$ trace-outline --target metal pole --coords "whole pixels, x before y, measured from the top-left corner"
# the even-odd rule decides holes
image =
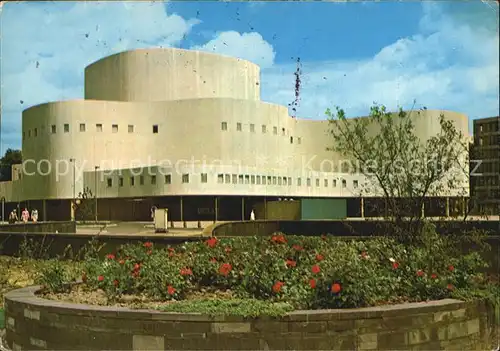
[[[75,221],[76,221],[76,212],[75,214],[76,208],[75,209],[76,199],[76,194],[75,196],[76,188],[76,179],[75,164],[75,160],[74,158],[70,158],[70,161],[73,165],[73,197],[71,206],[72,212],[72,216],[73,216],[72,220]]]
[[[97,171],[99,168],[99,166],[96,166],[94,167],[95,171],[94,170],[95,178],[94,190],[95,204],[95,221],[97,224],[98,220],[98,209],[97,192]]]
[[[1,202],[2,200],[2,222],[6,221],[5,220],[5,197],[2,197]]]

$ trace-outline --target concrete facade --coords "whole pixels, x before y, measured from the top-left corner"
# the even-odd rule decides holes
[[[260,101],[260,71],[258,66],[245,60],[201,52],[177,49],[145,49],[119,53],[99,60],[85,68],[85,99],[45,103],[25,109],[22,117],[24,173],[20,179],[0,184],[0,194],[9,202],[70,199],[87,187],[100,198],[122,198],[201,195],[304,197],[359,197],[363,176],[342,172],[339,166],[342,157],[326,150],[332,143],[328,121],[290,118],[287,107]],[[439,128],[439,114],[453,121],[459,130],[468,135],[468,118],[463,114],[449,111],[427,110],[414,112],[416,131],[420,139],[426,139]],[[443,196],[463,196],[462,189],[450,189]]]

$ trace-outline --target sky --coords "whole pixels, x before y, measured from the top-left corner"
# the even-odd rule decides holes
[[[21,120],[22,110],[34,105],[51,101],[83,98],[83,74],[85,66],[107,55],[131,49],[157,47],[175,47],[208,51],[247,59],[261,66],[261,98],[265,101],[285,105],[295,102],[295,72],[299,58],[302,70],[298,104],[295,115],[299,118],[323,119],[325,110],[339,105],[351,117],[367,115],[374,102],[393,110],[399,107],[453,110],[467,114],[472,119],[499,115],[499,66],[498,1],[441,1],[416,2],[393,1],[379,2],[159,2],[25,2],[3,3],[0,14],[1,106],[2,124],[0,150],[21,147]]]

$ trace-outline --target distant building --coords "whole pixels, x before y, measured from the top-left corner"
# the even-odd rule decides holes
[[[471,190],[471,198],[475,203],[475,212],[482,214],[496,215],[500,215],[500,116],[487,118],[477,119],[473,121],[473,128],[474,142],[472,147],[470,168],[471,172],[470,182]]]
[[[41,219],[63,220],[72,217],[71,200],[87,187],[98,200],[98,218],[110,220],[149,220],[151,206],[168,208],[170,221],[203,221],[248,219],[256,205],[282,198],[330,198],[345,199],[348,216],[360,216],[360,192],[364,183],[362,175],[349,173],[340,167],[341,156],[327,150],[333,139],[328,133],[329,121],[291,118],[286,106],[260,101],[260,67],[248,61],[204,52],[168,48],[126,51],[99,60],[85,68],[85,99],[44,103],[24,110],[22,117],[22,146],[24,169],[22,177],[16,174],[13,181],[0,183],[0,196],[5,196],[8,206],[14,208],[18,203],[39,209]],[[428,138],[439,126],[439,115],[444,114],[465,135],[469,135],[467,116],[458,112],[435,110],[415,111],[415,131],[421,139]],[[460,196],[456,189],[449,189],[443,196]],[[363,194],[366,200],[371,194]],[[259,212],[256,218],[264,218]]]

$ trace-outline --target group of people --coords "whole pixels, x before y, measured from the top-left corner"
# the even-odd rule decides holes
[[[31,212],[31,216],[27,208],[23,208],[25,209],[21,212],[21,218],[22,222],[27,223],[30,219],[34,222],[38,222],[38,210],[34,208]],[[18,212],[17,214],[17,209],[13,209],[15,210],[12,210],[9,216],[9,223],[15,223],[19,221]]]

